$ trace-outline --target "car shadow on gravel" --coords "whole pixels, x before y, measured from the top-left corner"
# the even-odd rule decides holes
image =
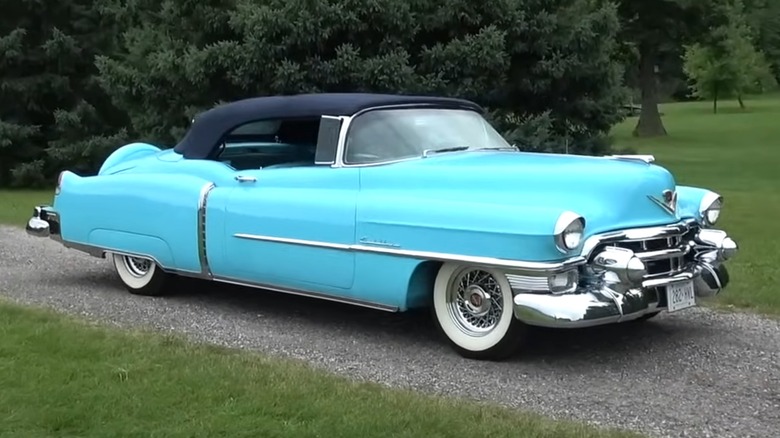
[[[390,337],[394,340],[455,354],[452,350],[442,349],[447,345],[438,332],[428,310],[417,310],[401,313],[392,313],[324,300],[227,284],[179,277],[165,297],[155,298],[219,309],[246,315],[264,315],[268,318],[291,321],[325,331],[330,330],[337,337],[337,330],[360,333],[379,340]],[[553,359],[579,360],[588,361],[596,357],[601,361],[628,355],[641,357],[650,350],[656,351],[674,347],[668,340],[685,341],[702,337],[703,328],[692,323],[686,324],[684,318],[661,315],[652,320],[578,329],[551,329],[530,327],[529,340],[521,354],[507,360],[508,362],[545,363],[551,366]],[[150,298],[129,295],[110,270],[62,277],[58,281],[85,288],[102,286],[119,295],[126,294],[129,301],[149,299]],[[674,325],[666,322],[673,317]]]
[[[417,310],[401,313],[392,313],[329,301],[237,286],[182,278],[174,296],[183,299],[197,299],[208,305],[225,305],[238,308],[244,311],[261,312],[286,319],[294,318],[308,325],[314,325],[323,330],[336,326],[363,333],[369,333],[376,338],[387,336],[405,339],[418,345],[422,342],[431,347],[446,345],[436,329],[429,310]],[[683,319],[676,317],[675,324],[667,324],[668,317],[660,315],[651,321],[626,323],[579,329],[552,329],[532,327],[529,332],[529,340],[522,353],[508,361],[533,362],[545,362],[551,359],[580,358],[597,355],[602,359],[611,355],[640,354],[651,349],[675,348],[667,341],[672,338],[678,341],[700,337],[703,329],[695,324],[685,324]]]

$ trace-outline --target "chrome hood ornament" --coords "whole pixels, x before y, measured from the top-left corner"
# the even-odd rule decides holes
[[[648,198],[656,204],[672,215],[676,215],[677,201],[677,192],[670,190],[664,190],[662,193],[662,197],[660,199],[648,194]]]

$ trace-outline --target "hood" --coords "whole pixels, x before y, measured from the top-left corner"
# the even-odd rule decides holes
[[[395,196],[412,197],[429,197],[433,201],[452,201],[464,207],[488,208],[492,205],[506,213],[507,207],[516,206],[517,214],[534,214],[533,210],[553,212],[570,210],[586,218],[586,235],[618,229],[667,224],[678,221],[679,217],[668,212],[651,200],[649,195],[663,200],[663,190],[675,190],[676,183],[670,172],[659,166],[638,161],[571,155],[493,151],[469,151],[456,153],[447,153],[391,164],[361,168],[361,191],[395,192]]]

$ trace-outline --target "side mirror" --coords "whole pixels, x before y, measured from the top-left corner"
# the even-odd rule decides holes
[[[327,116],[322,116],[321,118],[315,155],[315,164],[335,164],[336,158],[340,133],[343,121],[341,117]]]

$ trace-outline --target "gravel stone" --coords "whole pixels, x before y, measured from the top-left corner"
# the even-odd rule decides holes
[[[0,293],[17,302],[47,307],[124,327],[143,327],[185,334],[192,339],[305,360],[313,365],[355,379],[434,393],[489,401],[558,418],[576,419],[597,425],[623,427],[659,437],[776,437],[780,432],[780,321],[747,313],[729,313],[700,308],[660,316],[644,323],[573,330],[533,329],[531,345],[513,359],[498,363],[467,360],[455,354],[439,337],[427,313],[395,314],[272,292],[185,279],[171,295],[164,297],[144,297],[127,294],[107,261],[65,248],[53,240],[30,237],[18,228],[0,227]]]

